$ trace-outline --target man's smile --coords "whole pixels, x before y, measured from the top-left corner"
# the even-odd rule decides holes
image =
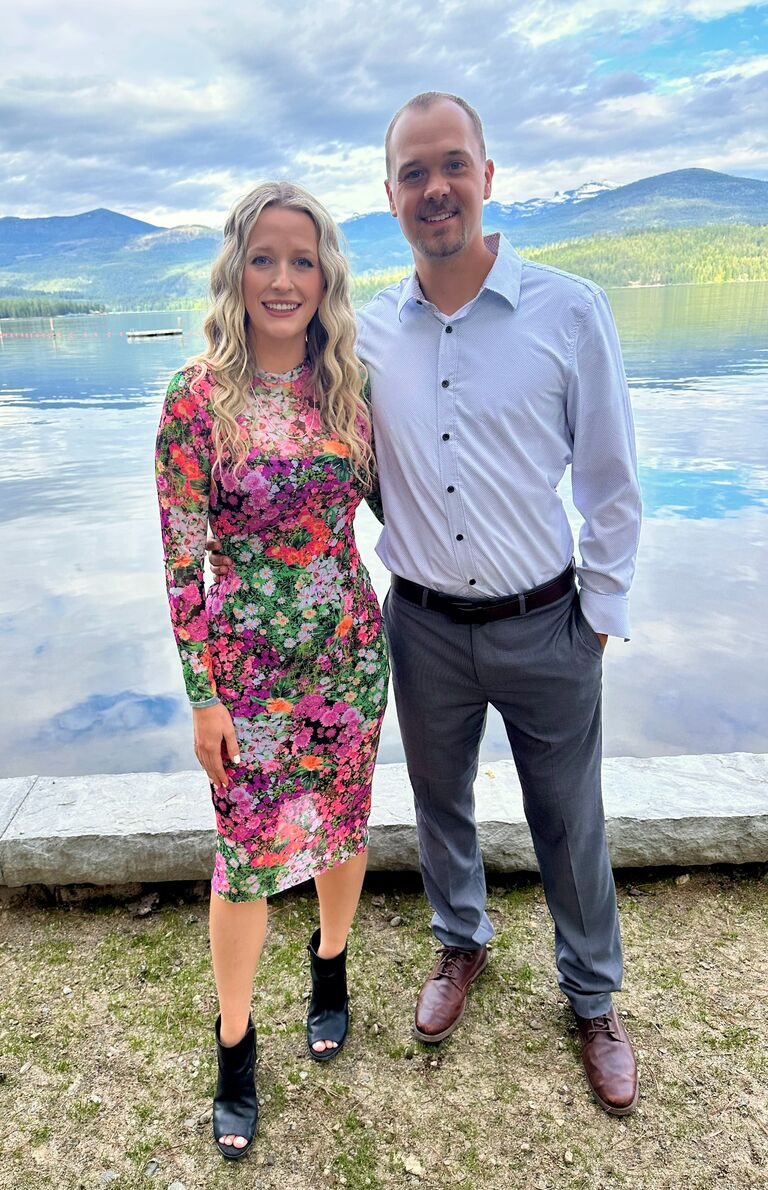
[[[443,223],[455,217],[458,213],[457,211],[442,211],[444,212],[434,213],[422,217],[423,221],[432,224],[436,224]]]

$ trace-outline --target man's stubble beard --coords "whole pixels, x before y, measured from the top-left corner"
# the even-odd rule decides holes
[[[463,250],[468,242],[467,228],[463,225],[456,239],[452,242],[433,244],[428,244],[420,238],[416,239],[413,245],[414,249],[423,257],[435,259],[447,258]]]

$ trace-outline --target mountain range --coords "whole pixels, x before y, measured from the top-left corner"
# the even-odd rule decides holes
[[[44,296],[102,301],[112,306],[177,304],[200,299],[205,293],[210,265],[222,238],[217,230],[201,226],[161,227],[102,208],[77,215],[42,218],[0,217],[0,297]],[[768,182],[696,168],[664,173],[621,186],[596,181],[546,198],[506,204],[487,202],[484,215],[485,230],[504,232],[518,247],[531,247],[592,236],[715,224],[768,224]],[[411,255],[397,223],[387,211],[358,215],[341,223],[354,273],[388,269],[407,264]]]
[[[569,239],[642,230],[729,223],[768,224],[768,182],[734,176],[697,168],[664,173],[615,188],[605,183],[592,183],[545,201],[534,199],[524,203],[502,204],[491,201],[485,206],[484,225],[487,231],[501,231],[518,247],[532,247]],[[396,221],[387,213],[374,213],[346,221],[342,226],[350,247],[350,256],[359,269],[388,268],[409,259],[409,252]]]

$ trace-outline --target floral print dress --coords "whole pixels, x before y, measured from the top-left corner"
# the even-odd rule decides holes
[[[228,462],[215,470],[210,399],[216,378],[201,366],[191,366],[172,377],[157,435],[156,471],[171,618],[191,705],[221,701],[232,715],[241,763],[235,766],[222,748],[229,786],[212,790],[217,830],[217,851],[211,890],[230,902],[266,897],[346,861],[366,847],[373,771],[388,685],[388,660],[380,610],[353,536],[353,515],[365,493],[351,471],[347,448],[324,432],[312,393],[308,363],[285,375],[256,374],[247,408],[238,419],[251,444],[246,462],[238,476]],[[208,523],[234,564],[229,576],[205,592],[202,575]]]

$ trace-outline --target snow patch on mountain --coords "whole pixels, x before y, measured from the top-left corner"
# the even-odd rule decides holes
[[[569,190],[557,191],[550,199],[540,198],[534,198],[520,202],[516,202],[508,204],[498,204],[499,210],[506,216],[514,216],[521,218],[559,207],[568,206],[573,206],[590,199],[605,191],[618,188],[619,184],[606,181],[594,181],[585,183],[578,187]]]

